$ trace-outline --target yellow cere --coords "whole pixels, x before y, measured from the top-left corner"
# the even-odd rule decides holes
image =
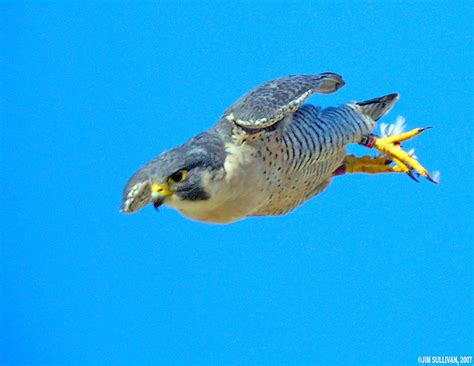
[[[151,187],[153,197],[154,196],[161,195],[166,196],[170,195],[173,193],[166,184],[153,183]]]

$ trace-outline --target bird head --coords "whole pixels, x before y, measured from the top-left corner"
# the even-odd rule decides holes
[[[200,201],[209,199],[209,194],[206,190],[204,176],[210,176],[223,165],[225,152],[220,148],[222,143],[208,133],[204,133],[173,149],[163,153],[139,169],[129,180],[124,189],[123,194],[121,212],[132,213],[137,211],[152,202],[155,208],[172,201]]]

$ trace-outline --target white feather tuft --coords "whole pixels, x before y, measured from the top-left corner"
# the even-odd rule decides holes
[[[403,133],[405,130],[406,125],[405,118],[401,116],[398,116],[394,124],[381,123],[380,126],[381,137],[389,137]]]
[[[417,159],[417,156],[415,154],[415,149],[413,148],[411,149],[407,152],[412,158]]]
[[[439,184],[440,182],[440,175],[441,177],[440,171],[434,171],[431,176],[432,180],[435,182]]]

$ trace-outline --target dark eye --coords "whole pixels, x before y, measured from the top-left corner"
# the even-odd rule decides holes
[[[168,183],[171,184],[178,183],[182,181],[186,178],[187,172],[186,170],[181,170],[172,174],[168,179]]]

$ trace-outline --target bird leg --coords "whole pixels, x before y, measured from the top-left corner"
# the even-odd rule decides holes
[[[414,156],[412,156],[401,148],[401,142],[408,140],[426,130],[428,128],[417,128],[410,131],[397,135],[385,137],[379,137],[372,134],[364,136],[360,144],[370,148],[375,148],[388,158],[389,164],[392,162],[396,165],[393,166],[391,171],[405,173],[415,180],[414,172],[424,177],[434,183],[436,183],[431,177],[427,170],[418,162]],[[383,167],[381,172],[386,172]]]
[[[349,155],[345,157],[344,162],[332,175],[339,175],[353,173],[361,173],[374,174],[383,173],[404,172],[397,165],[393,166],[390,165],[391,161],[385,157],[371,157],[369,156],[357,157],[353,155]]]

